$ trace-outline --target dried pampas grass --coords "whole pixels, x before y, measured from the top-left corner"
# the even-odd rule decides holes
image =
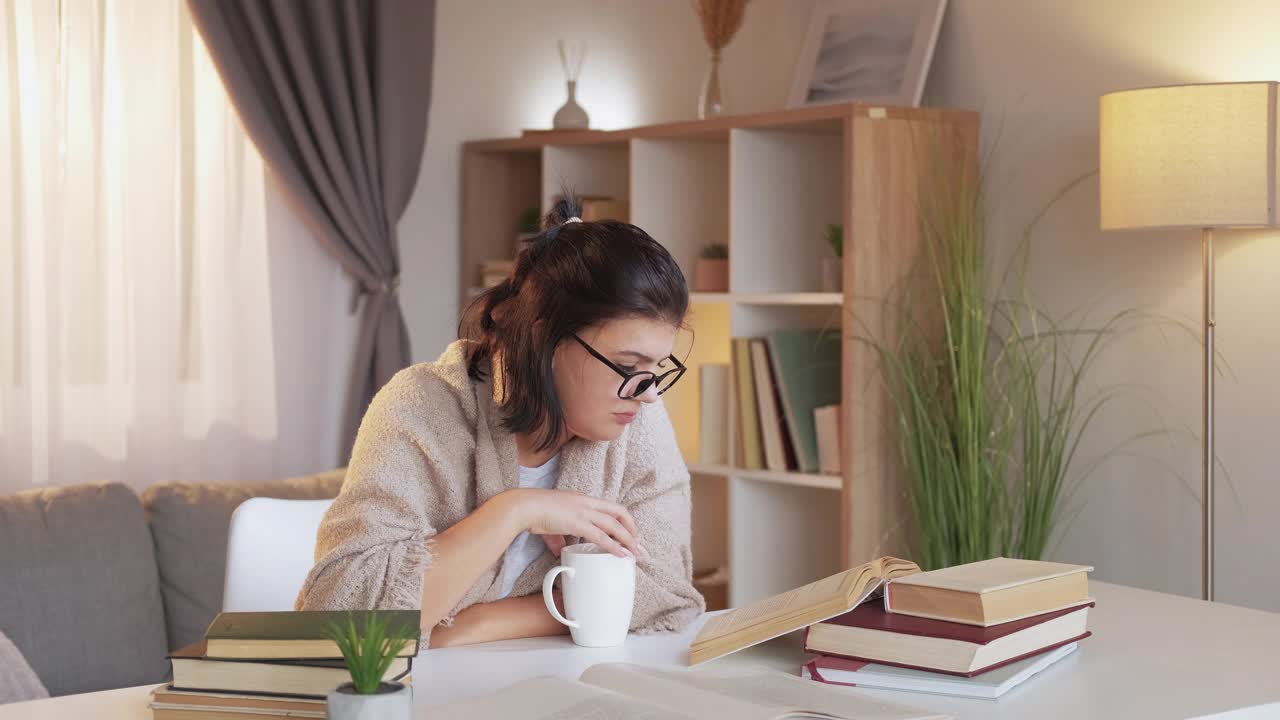
[[[744,18],[747,0],[690,0],[693,8],[700,21],[705,41],[714,56],[718,56],[720,52],[732,39],[741,26]]]

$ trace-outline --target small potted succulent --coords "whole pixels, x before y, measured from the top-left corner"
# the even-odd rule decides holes
[[[826,228],[825,239],[835,255],[822,258],[821,271],[821,288],[823,292],[841,292],[843,275],[843,226],[839,224],[828,224]]]
[[[362,628],[350,612],[344,621],[330,624],[325,632],[338,646],[351,677],[351,681],[336,688],[327,696],[326,719],[333,720],[410,720],[413,714],[412,689],[404,683],[382,681],[389,667],[416,635],[414,629],[390,626],[374,611],[368,615],[367,623]]]
[[[714,243],[704,246],[695,265],[694,274],[694,292],[727,292],[729,283],[728,260],[728,249],[726,245],[721,243]]]

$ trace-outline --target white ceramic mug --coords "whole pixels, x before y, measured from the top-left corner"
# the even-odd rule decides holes
[[[618,557],[592,543],[580,543],[563,548],[560,558],[561,564],[551,569],[544,578],[543,589],[544,603],[553,617],[570,628],[574,644],[589,647],[611,647],[624,643],[631,622],[634,600],[635,578],[635,559],[630,557]],[[552,591],[555,578],[563,572],[562,593],[566,617],[560,614],[555,604]]]

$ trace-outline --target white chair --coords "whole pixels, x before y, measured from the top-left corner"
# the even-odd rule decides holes
[[[226,560],[223,611],[235,612],[282,611],[292,610],[307,575],[313,566],[317,532],[322,518],[334,500],[290,500],[258,497],[247,500],[236,508],[230,521]]]

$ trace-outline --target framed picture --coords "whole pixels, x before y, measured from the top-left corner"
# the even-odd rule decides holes
[[[861,102],[915,107],[919,106],[947,0],[822,0],[814,9],[797,64],[788,106],[793,107],[840,102]]]

